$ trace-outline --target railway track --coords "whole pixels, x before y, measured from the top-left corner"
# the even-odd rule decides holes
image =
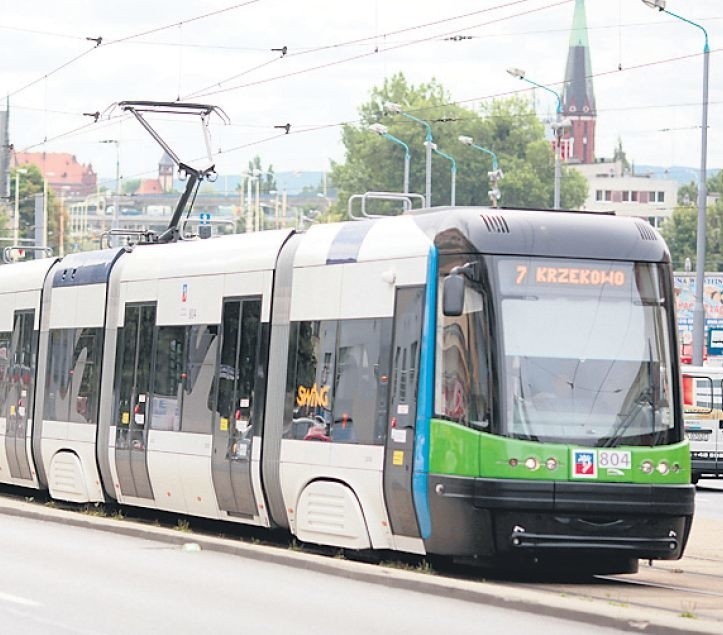
[[[529,576],[452,566],[433,567],[436,576],[490,582],[562,596],[601,601],[613,605],[662,610],[677,616],[719,621],[723,633],[723,548],[710,551],[704,543],[723,533],[723,521],[709,521],[692,534],[688,547],[688,554],[680,561],[641,562],[639,572],[635,574],[605,575],[547,580],[541,575]],[[71,504],[65,505],[53,502],[41,493],[35,492],[32,498],[27,496],[27,491],[0,486],[0,498],[24,501],[37,508],[52,507],[75,513],[79,516],[90,513],[95,515],[112,516],[134,522],[172,528],[185,525],[184,530],[203,535],[264,544],[282,549],[298,549],[299,545],[284,532],[272,532],[195,518],[182,518],[177,515],[147,510],[102,507],[95,509]],[[384,562],[383,566],[400,567],[430,572],[432,569],[424,559],[406,558],[386,553],[370,558],[369,562]],[[303,545],[302,550],[321,556],[339,556],[339,550]]]

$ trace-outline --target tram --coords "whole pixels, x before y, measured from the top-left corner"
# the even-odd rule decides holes
[[[472,563],[573,566],[582,571],[635,571],[639,559],[678,559],[683,554],[694,511],[690,450],[683,429],[671,266],[667,247],[656,231],[642,221],[592,213],[478,208],[435,208],[375,219],[315,225],[303,233],[289,229],[107,249],[0,266],[0,482],[48,491],[51,498],[79,503],[108,501],[249,525],[286,528],[299,540],[353,550],[386,550],[446,556]]]

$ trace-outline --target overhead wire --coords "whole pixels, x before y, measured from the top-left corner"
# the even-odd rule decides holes
[[[336,48],[359,44],[419,29],[439,24],[462,19],[475,15],[509,7],[515,5],[529,2],[532,0],[513,0],[502,4],[454,16],[448,17],[382,34],[376,34],[329,45],[324,45],[293,52],[287,54],[287,47],[284,47],[284,51],[281,56],[243,72],[217,81],[204,88],[196,90],[184,98],[189,98],[216,93],[204,93],[204,91],[231,81],[280,59],[285,58],[291,58]],[[376,53],[379,47],[374,47]]]
[[[467,104],[473,102],[480,102],[518,95],[528,92],[533,89],[527,86],[518,89],[493,93],[481,96],[451,101],[441,104],[408,110],[409,113],[422,116],[427,112],[450,106]],[[621,71],[614,69],[591,74],[588,78],[595,78],[643,69],[698,56],[700,52],[657,60],[626,67]],[[698,102],[647,105],[602,109],[598,109],[599,112],[608,111],[620,111],[651,108],[689,107],[700,106]],[[362,121],[358,119],[326,124],[316,124],[306,128],[298,123],[292,134],[311,132],[325,128],[357,124]],[[287,136],[284,133],[269,136],[262,139],[224,150],[225,153],[268,142],[279,137]],[[46,141],[48,142],[74,135],[94,125],[90,123],[59,134]],[[247,127],[256,127],[262,129],[272,129],[272,125],[262,125],[254,126],[248,125]],[[25,151],[43,144],[45,140],[26,147]],[[711,54],[723,52],[723,47],[710,50]],[[128,115],[117,115],[107,120],[108,122]],[[710,101],[709,106],[721,103],[717,101]],[[563,83],[558,81],[548,84],[552,86]]]
[[[310,72],[343,64],[390,51],[395,50],[438,39],[444,36],[471,29],[477,28],[528,15],[570,3],[573,0],[560,0],[540,7],[490,20],[484,23],[458,28],[453,31],[433,35],[379,49],[378,48],[348,57],[279,75],[229,87],[198,94],[195,97],[204,97],[267,83]],[[527,0],[518,0],[511,4],[516,4]],[[366,39],[372,39],[376,36],[370,36]],[[498,5],[503,8],[508,5]]]
[[[91,48],[73,57],[52,70],[47,72],[17,89],[12,91],[7,94],[8,98],[22,92],[73,64],[95,50],[128,41],[165,30],[194,22],[203,19],[216,16],[226,12],[261,2],[264,0],[247,0],[243,2],[234,5],[182,20],[169,25],[157,27],[116,39],[103,42],[103,37],[93,38],[86,37],[77,39],[91,40],[95,41],[95,45]]]
[[[110,42],[112,43],[118,43],[153,32],[172,27],[182,23],[200,19],[226,11],[260,1],[261,0],[252,0],[225,9],[213,12],[188,20],[175,23],[164,27],[160,27],[124,38]],[[505,92],[462,100],[458,100],[450,102],[445,105],[459,105],[470,102],[477,101],[483,101],[509,95],[516,94],[528,91],[530,89],[527,88],[519,90]],[[627,71],[668,63],[698,56],[701,53],[693,53],[695,54],[684,55],[658,60],[629,67],[625,69]],[[28,146],[28,149],[35,147],[43,143],[71,136],[78,134],[94,124],[87,124],[59,134],[49,140]],[[521,13],[496,19],[484,24],[485,25],[523,15],[526,15],[552,7],[564,4],[572,0],[565,0]],[[234,87],[208,94],[215,94],[218,92],[225,92],[250,85],[270,81],[303,72],[307,72],[314,69],[303,69],[294,73],[261,80],[240,86]],[[267,142],[285,135],[286,134],[276,134],[271,136],[239,146],[225,150],[224,152],[229,152],[240,149]],[[356,123],[358,123],[354,121],[330,124],[326,124],[305,129],[301,127],[293,131],[295,134],[311,132],[324,128]],[[437,36],[421,38],[410,42],[384,49],[382,52],[389,50],[423,42],[426,42],[442,36]],[[339,64],[356,59],[367,56],[375,53],[366,53],[360,56],[355,56],[345,60],[339,60],[313,68],[320,68],[326,66]],[[621,72],[617,69],[590,75],[593,77],[598,77]],[[427,24],[432,24],[442,22],[446,22],[466,16],[471,15],[466,13],[464,16],[457,16]],[[417,25],[412,27],[408,27],[392,33],[402,32],[420,28],[425,25]],[[335,48],[344,44],[345,43],[320,47],[312,50],[321,50],[327,48]],[[349,43],[357,42],[372,39],[379,36],[371,36],[350,41]],[[473,25],[456,30],[468,30],[474,28],[478,28],[482,25]],[[529,0],[518,0],[518,2],[509,3],[506,5],[498,5],[503,6],[518,4]],[[412,112],[422,113],[425,109],[418,109],[409,111]],[[710,53],[718,53],[723,49],[714,49]],[[271,62],[266,62],[258,67],[266,65]],[[482,11],[476,11],[471,14],[480,13]],[[555,82],[549,85],[556,85]],[[263,128],[267,126],[257,126]]]

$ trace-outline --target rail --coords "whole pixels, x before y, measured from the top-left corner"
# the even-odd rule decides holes
[[[349,198],[348,207],[348,215],[351,220],[363,220],[388,216],[391,214],[367,214],[366,209],[366,204],[367,200],[377,200],[398,201],[402,201],[402,213],[414,208],[413,200],[417,200],[421,201],[421,206],[424,206],[425,199],[423,195],[414,193],[379,192],[374,191],[359,195],[353,195]],[[361,201],[361,212],[359,216],[354,215],[353,206],[356,199]]]
[[[3,263],[9,264],[16,261],[13,255],[13,251],[18,250],[37,252],[44,252],[46,257],[52,257],[53,253],[52,248],[47,247],[24,245],[13,245],[7,246],[3,249]]]
[[[143,240],[137,241],[142,244],[151,244],[157,242],[157,233],[152,230],[113,229],[104,232],[100,235],[99,242],[100,249],[110,248],[114,245],[111,244],[110,238],[114,236],[130,237],[137,236]],[[104,239],[108,239],[107,244],[104,245]]]

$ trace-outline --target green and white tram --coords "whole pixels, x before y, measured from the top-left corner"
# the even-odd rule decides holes
[[[49,490],[51,497],[72,501],[108,501],[267,527],[283,527],[303,541],[359,550],[388,550],[443,555],[479,563],[572,563],[586,571],[634,570],[638,559],[676,559],[683,553],[693,513],[690,454],[683,432],[670,259],[658,233],[640,221],[582,213],[466,208],[436,208],[394,217],[314,226],[304,233],[282,230],[106,250],[0,267],[0,482]]]

